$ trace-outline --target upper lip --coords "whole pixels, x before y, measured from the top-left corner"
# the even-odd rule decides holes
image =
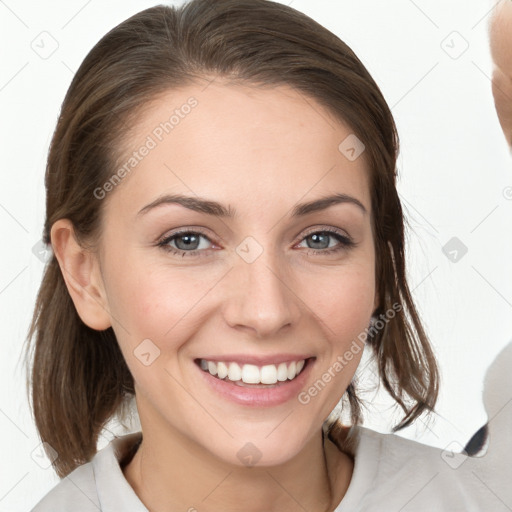
[[[207,361],[217,362],[234,362],[240,365],[246,364],[250,364],[258,366],[263,366],[271,364],[279,364],[284,362],[288,363],[288,362],[304,360],[314,357],[308,354],[300,354],[280,353],[282,354],[266,355],[252,355],[232,354],[228,354],[217,356],[205,356],[197,360],[203,359]]]

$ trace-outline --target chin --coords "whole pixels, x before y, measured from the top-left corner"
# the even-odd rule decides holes
[[[283,429],[283,432],[279,433],[274,432],[267,437],[246,435],[247,436],[239,435],[234,439],[227,440],[224,444],[212,439],[209,441],[215,446],[215,450],[211,450],[212,455],[230,465],[236,466],[240,468],[249,467],[269,467],[278,466],[287,463],[299,454],[306,447],[306,439],[291,437],[288,425],[288,429]],[[294,430],[300,431],[296,426]]]

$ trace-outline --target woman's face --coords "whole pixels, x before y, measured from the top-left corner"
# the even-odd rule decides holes
[[[318,431],[349,385],[363,352],[358,337],[368,325],[376,304],[375,265],[368,172],[361,148],[348,127],[334,120],[320,105],[285,86],[272,89],[226,85],[215,81],[206,87],[198,85],[172,91],[149,104],[126,139],[116,177],[96,193],[105,203],[99,258],[104,290],[112,325],[135,382],[138,409],[145,437],[178,438],[231,464],[246,464],[249,456],[263,464],[279,464],[298,454]],[[346,199],[326,206],[300,207],[336,194]],[[240,371],[244,380],[261,379],[278,384],[240,385]],[[222,380],[201,368],[201,361],[213,371],[229,375]],[[305,360],[304,368],[295,378],[294,363]],[[172,202],[171,195],[191,198],[184,204]]]

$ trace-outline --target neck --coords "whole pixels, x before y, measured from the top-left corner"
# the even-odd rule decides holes
[[[143,441],[132,459],[123,469],[125,477],[148,510],[152,512],[196,511],[205,512],[230,512],[239,511],[242,503],[245,511],[291,512],[300,511],[322,512],[333,511],[341,501],[348,487],[353,471],[353,460],[340,450],[328,439],[323,440],[321,430],[311,438],[300,453],[283,464],[264,467],[248,467],[231,465],[219,459],[178,433],[159,435],[157,431],[145,428]]]

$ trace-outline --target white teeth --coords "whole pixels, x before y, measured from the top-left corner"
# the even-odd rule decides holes
[[[216,363],[212,362],[208,362],[208,370],[210,373],[211,374],[215,376],[217,373],[217,367]]]
[[[286,381],[288,378],[288,372],[286,363],[280,363],[277,369],[277,380],[281,382]]]
[[[226,364],[222,362],[218,362],[220,363],[217,363],[217,374],[220,379],[224,379],[228,374],[228,368]]]
[[[241,380],[242,376],[242,371],[240,367],[237,363],[232,362],[229,365],[228,379],[232,381],[236,381]]]
[[[302,370],[305,364],[305,360],[295,361],[288,363],[281,363],[277,366],[273,364],[267,365],[260,367],[250,364],[245,364],[241,367],[237,363],[233,362],[228,363],[222,362],[217,363],[201,359],[199,364],[203,370],[208,371],[211,375],[216,376],[221,379],[227,379],[234,382],[242,380],[245,384],[268,384],[270,385],[289,380],[293,380]]]
[[[250,384],[256,384],[260,383],[261,379],[260,371],[258,367],[254,365],[249,364],[245,364],[242,368],[242,382]]]
[[[260,382],[263,384],[275,384],[277,381],[277,369],[275,365],[266,365],[261,368],[261,377]]]
[[[294,362],[292,362],[288,368],[288,379],[291,380],[296,376],[296,363]]]

